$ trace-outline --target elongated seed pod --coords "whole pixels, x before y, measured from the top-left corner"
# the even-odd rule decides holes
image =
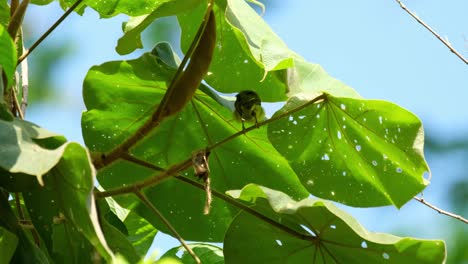
[[[190,61],[186,68],[179,77],[175,76],[176,79],[169,88],[165,96],[161,102],[160,111],[156,113],[156,119],[161,120],[165,117],[167,117],[177,113],[183,109],[186,104],[190,101],[208,70],[212,59],[216,38],[216,26],[214,12],[210,10],[208,20],[199,42],[190,59]],[[184,67],[182,65],[178,67]]]

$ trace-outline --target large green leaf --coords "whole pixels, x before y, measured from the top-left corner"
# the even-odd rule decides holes
[[[0,150],[0,167],[12,173],[22,173],[37,176],[39,181],[42,182],[42,176],[58,163],[67,145],[47,147],[40,143],[52,139],[61,139],[62,143],[64,138],[57,134],[48,131],[32,123],[17,119],[9,121],[0,119]]]
[[[2,28],[7,28],[10,17],[10,8],[7,2],[7,0],[0,0],[0,25],[4,27]]]
[[[269,102],[286,100],[288,96],[299,94],[316,95],[322,92],[327,92],[336,96],[359,97],[353,89],[328,75],[320,65],[309,63],[289,49],[250,6],[243,0],[216,1],[215,9],[217,28],[217,43],[210,70],[205,79],[210,86],[223,93],[232,93],[248,89],[256,91],[264,101]],[[182,31],[181,45],[183,50],[187,50],[197,29],[197,24],[193,21],[200,21],[205,9],[201,6],[189,13],[180,14],[178,18]]]
[[[0,263],[10,263],[10,261],[15,251],[18,244],[18,239],[16,235],[10,232],[6,229],[4,227],[0,226]]]
[[[124,35],[119,39],[116,47],[116,51],[120,54],[126,54],[130,53],[139,48],[143,48],[141,40],[141,35],[142,31],[146,29],[149,25],[158,18],[174,15],[187,11],[191,10],[195,7],[201,3],[205,3],[206,7],[206,0],[188,0],[184,1],[164,1],[158,2],[159,5],[153,10],[150,14],[136,17],[130,17],[128,22],[124,23],[123,29]]]
[[[193,252],[197,255],[202,263],[217,264],[224,264],[223,252],[221,248],[207,244],[200,243],[196,244],[188,244],[189,248],[191,248]],[[171,249],[161,256],[161,261],[164,261],[164,259],[172,259],[180,261],[181,263],[188,264],[196,263],[192,256],[187,252],[183,246],[179,246]]]
[[[7,80],[7,86],[12,84],[12,79],[15,71],[17,59],[17,55],[15,46],[8,32],[4,26],[0,24],[0,67],[5,73]],[[3,86],[3,82],[1,85]]]
[[[34,224],[44,241],[50,253],[54,255],[56,259],[71,261],[75,263],[88,262],[93,258],[92,246],[108,261],[112,260],[113,255],[108,248],[99,224],[93,196],[95,173],[91,165],[87,151],[77,143],[68,143],[59,162],[44,178],[44,186],[24,193],[24,199]]]
[[[408,111],[392,103],[376,100],[364,100],[334,97],[327,95],[325,100],[315,104],[310,104],[287,118],[271,124],[268,128],[269,138],[278,151],[286,157],[306,188],[314,195],[354,206],[366,207],[370,206],[393,205],[400,207],[425,188],[428,183],[422,176],[429,171],[423,155],[423,143],[424,137],[422,125],[419,119]],[[289,111],[308,102],[294,97],[276,115]]]
[[[423,240],[412,238],[402,238],[387,234],[370,232],[366,230],[352,217],[335,206],[330,202],[308,198],[297,202],[281,192],[254,185],[249,185],[240,191],[234,191],[228,192],[235,198],[255,204],[255,209],[268,216],[282,226],[287,227],[288,232],[244,212],[238,215],[231,225],[226,235],[224,246],[224,252],[226,263],[399,263],[443,263],[445,256],[445,246],[443,241],[437,240]]]
[[[174,72],[158,58],[150,54],[146,54],[138,59],[129,61],[111,62],[91,68],[84,82],[84,99],[88,111],[83,114],[82,122],[83,134],[86,143],[94,152],[107,152],[116,147],[137,130],[156,108],[166,89],[166,83],[170,81]],[[131,151],[132,156],[163,168],[190,158],[193,152],[219,141],[239,131],[242,127],[233,120],[231,112],[201,91],[197,91],[193,100],[183,111],[165,120],[146,137],[141,137],[135,147]],[[266,129],[262,128],[246,135],[238,137],[215,149],[210,156],[211,162],[212,188],[222,192],[229,189],[240,188],[248,183],[253,182],[279,189],[296,198],[304,198],[307,193],[284,158],[280,156],[267,140]],[[225,206],[223,202],[214,201],[212,213],[207,216],[202,215],[205,193],[200,190],[171,179],[149,189],[146,194],[186,239],[199,240],[206,239],[208,233],[209,241],[220,241],[232,217],[238,211]],[[158,173],[128,161],[118,161],[98,172],[99,182],[106,189],[128,185]],[[167,228],[150,212],[145,217],[160,230],[168,232]],[[125,207],[135,206],[136,199],[132,196],[115,198]],[[140,204],[138,212],[145,215],[148,210]],[[170,197],[170,203],[161,203],[161,201]],[[185,175],[192,177],[191,168]]]
[[[265,70],[262,64],[255,61],[249,50],[243,48],[243,44],[246,43],[246,38],[238,39],[239,36],[234,33],[235,28],[226,20],[225,13],[227,6],[226,1],[217,1],[214,8],[217,27],[217,33],[216,45],[210,69],[205,79],[210,86],[221,92],[228,93],[238,92],[247,89],[257,91],[263,101],[281,101],[287,98],[285,94],[287,89],[286,85],[282,77],[276,74],[267,74],[265,77]],[[182,31],[181,43],[183,51],[187,50],[198,28],[199,23],[193,21],[200,21],[204,13],[205,9],[202,5],[191,12],[180,14],[178,18]]]
[[[292,67],[295,64],[293,58],[297,56],[295,53],[288,49],[286,45],[270,28],[266,23],[245,0],[227,0],[227,4],[225,14],[228,22],[232,27],[233,32],[237,37],[244,49],[248,49],[256,62],[262,65],[266,72],[284,69]]]

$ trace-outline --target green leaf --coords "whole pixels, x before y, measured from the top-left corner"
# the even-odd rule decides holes
[[[10,232],[6,229],[0,226],[0,263],[10,263],[10,261],[15,252],[16,248],[18,244],[18,239],[16,235]]]
[[[139,261],[141,257],[137,253],[135,249],[125,235],[121,232],[114,226],[110,224],[107,220],[103,219],[101,221],[104,234],[109,244],[109,247],[117,254],[121,254],[127,260],[131,263],[135,263]]]
[[[219,264],[224,264],[223,249],[209,244],[198,243],[196,244],[188,244],[189,248],[191,248],[193,252],[197,255],[202,263]],[[185,264],[189,264],[196,263],[192,256],[187,252],[183,246],[179,246],[168,250],[165,254],[161,256],[161,260],[164,260],[166,258],[176,259],[180,261]]]
[[[19,224],[19,220],[14,213],[8,201],[8,194],[2,191],[0,193],[0,227],[4,228],[15,235],[17,239],[17,244],[16,249],[10,263],[49,263],[47,258],[43,252],[30,240],[23,229]],[[4,254],[0,254],[0,258],[1,260]],[[7,250],[9,248],[4,248]]]
[[[152,1],[140,0],[113,0],[105,1],[85,0],[85,3],[91,7],[99,13],[103,17],[111,17],[120,14],[125,14],[131,16],[139,16],[149,14],[160,9],[160,12],[165,16],[172,15],[185,10],[194,4],[194,3],[201,2],[201,0],[186,0],[182,1],[170,0],[156,0]]]
[[[0,119],[0,149],[3,149],[0,153],[0,167],[12,173],[23,173],[36,176],[41,183],[42,176],[55,166],[62,156],[66,144],[54,149],[41,145],[41,141],[60,138],[60,135],[48,131],[32,123],[17,119],[10,121]]]
[[[157,58],[148,53],[138,59],[129,61],[111,62],[91,68],[84,82],[84,99],[88,111],[83,114],[82,120],[83,136],[87,145],[94,151],[96,156],[101,152],[107,152],[116,147],[136,131],[151,115],[166,90],[166,83],[170,82],[174,72]],[[190,158],[193,152],[219,141],[241,130],[241,125],[234,120],[231,112],[198,89],[191,102],[178,114],[168,118],[146,137],[138,139],[138,143],[131,151],[132,156],[163,168]],[[238,137],[215,149],[210,155],[211,179],[213,189],[222,192],[229,189],[240,188],[248,183],[253,182],[280,189],[294,197],[300,198],[307,197],[307,193],[284,158],[280,156],[267,139],[266,129],[262,128],[245,135]],[[191,240],[221,241],[228,224],[237,210],[227,206],[222,202],[214,200],[212,214],[206,216],[202,214],[205,198],[205,192],[174,179],[170,179],[148,190],[146,194],[155,205],[171,222],[184,238]],[[100,170],[98,175],[100,184],[106,189],[128,185],[159,173],[130,162],[120,160],[105,168]],[[133,196],[115,197],[119,203],[128,209],[139,203]],[[150,213],[144,217],[162,232],[169,232],[156,216]],[[148,210],[140,204],[137,210],[141,216]],[[160,203],[168,197],[172,197],[170,203]],[[192,168],[183,175],[192,177]]]
[[[445,256],[445,245],[443,241],[437,240],[424,240],[412,238],[402,238],[387,234],[370,232],[366,230],[354,219],[349,215],[335,206],[330,202],[308,198],[298,202],[280,192],[252,184],[239,191],[228,192],[235,198],[255,204],[254,208],[294,232],[288,232],[259,219],[245,212],[238,215],[231,225],[226,235],[224,245],[225,263],[362,263],[443,263]],[[254,239],[245,239],[249,237]]]
[[[256,62],[248,49],[244,49],[242,45],[246,43],[245,36],[240,41],[234,32],[235,28],[226,21],[225,13],[227,6],[226,1],[216,1],[214,8],[217,26],[217,33],[216,46],[208,74],[205,77],[205,81],[218,91],[225,93],[232,93],[247,89],[256,91],[264,101],[270,102],[275,101],[285,101],[286,97],[287,88],[282,77],[275,74],[267,74],[265,77],[265,70],[262,64]],[[183,51],[187,50],[198,28],[199,22],[204,14],[205,10],[204,6],[199,6],[191,12],[178,15],[178,19],[182,30],[181,36],[181,43]]]
[[[119,39],[116,47],[116,51],[121,55],[128,54],[139,48],[143,48],[141,40],[141,35],[142,31],[146,29],[152,23],[157,19],[162,17],[174,15],[187,11],[191,10],[198,5],[202,3],[207,3],[203,0],[186,0],[184,1],[162,1],[158,2],[158,5],[150,14],[136,17],[130,17],[128,22],[124,23],[123,28],[124,35]]]
[[[50,251],[59,259],[65,259],[70,257],[72,262],[89,261],[94,257],[91,245],[109,262],[113,256],[107,246],[99,224],[93,196],[95,173],[85,148],[76,143],[68,143],[59,162],[44,178],[44,187],[24,193],[24,199],[34,224]]]
[[[295,96],[303,98],[312,99],[323,93],[327,93],[337,97],[347,97],[359,99],[360,97],[356,91],[340,81],[332,77],[318,64],[310,63],[301,58],[297,58],[293,67],[283,71],[283,77],[286,81],[288,88],[288,96],[291,97]]]
[[[6,0],[0,0],[0,24],[3,28],[7,28],[10,17],[10,8]]]
[[[7,87],[12,84],[13,77],[16,67],[17,59],[17,55],[14,43],[5,27],[2,25],[0,25],[0,67],[5,73],[7,80]]]
[[[293,66],[295,54],[287,48],[286,44],[274,33],[266,23],[245,0],[227,0],[227,5],[225,14],[227,22],[232,25],[233,31],[236,35],[244,49],[248,49],[255,60],[262,65],[266,72],[277,70],[285,69]]]
[[[222,0],[216,2],[215,10],[217,27],[217,43],[210,70],[205,78],[206,82],[218,91],[225,93],[233,93],[248,89],[256,91],[260,96],[262,100],[268,102],[283,101],[294,95],[307,95],[312,98],[323,92],[327,92],[336,96],[351,97],[356,98],[360,96],[350,87],[335,79],[326,73],[320,65],[309,63],[288,48],[282,41],[255,12],[244,0]],[[204,11],[201,6],[188,14],[179,14],[178,18],[182,31],[181,45],[183,50],[187,50],[197,29],[197,24],[193,21],[200,21]]]
[[[349,205],[363,207],[389,205],[400,207],[425,188],[428,183],[422,176],[430,170],[424,160],[423,149],[424,132],[420,120],[410,112],[394,104],[384,101],[333,97],[328,94],[323,102],[311,104],[281,120],[269,125],[268,130],[269,137],[274,146],[288,161],[300,178],[305,187],[314,195]],[[276,115],[284,113],[308,102],[293,97]]]
[[[158,231],[158,230],[153,227],[150,223],[140,216],[133,212],[130,212],[125,218],[124,222],[128,230],[129,234],[128,238],[137,252],[141,256],[145,256],[148,252]]]
[[[32,5],[33,4],[40,5],[46,5],[54,1],[55,0],[31,0]]]

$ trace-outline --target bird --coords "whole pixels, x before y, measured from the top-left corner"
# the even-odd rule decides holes
[[[244,122],[248,122],[251,123],[255,122],[255,124],[258,128],[258,122],[263,120],[265,117],[265,113],[263,108],[261,105],[261,100],[259,96],[255,91],[249,90],[245,90],[240,92],[236,95],[234,118],[242,123],[242,129],[245,130]]]

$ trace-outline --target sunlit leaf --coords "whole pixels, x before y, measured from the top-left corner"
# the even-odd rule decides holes
[[[7,80],[7,86],[12,84],[12,79],[15,71],[17,59],[17,54],[15,46],[8,32],[4,26],[0,24],[0,67],[5,73]],[[1,81],[4,78],[0,78]],[[7,87],[3,88],[6,89]]]
[[[217,26],[217,34],[216,46],[211,66],[205,79],[210,86],[223,93],[232,93],[247,89],[257,91],[263,101],[269,102],[285,100],[287,88],[282,77],[272,73],[265,76],[265,70],[262,64],[257,62],[250,53],[247,47],[244,50],[243,45],[247,42],[243,37],[240,41],[234,31],[236,29],[226,21],[225,13],[227,6],[226,1],[217,1],[214,8]],[[191,12],[178,15],[178,19],[182,30],[181,46],[184,51],[187,50],[198,28],[198,24],[193,21],[200,21],[205,11],[204,7],[200,6]]]
[[[256,209],[293,232],[287,232],[247,213],[243,212],[234,220],[226,235],[224,245],[225,263],[361,263],[442,263],[445,258],[445,245],[443,241],[437,240],[424,240],[412,238],[402,238],[387,234],[370,232],[366,230],[352,217],[335,206],[330,202],[308,198],[298,202],[280,192],[256,185],[249,185],[240,191],[229,192],[233,197],[254,204]]]
[[[161,65],[159,59],[148,53],[136,60],[109,63],[93,67],[89,72],[84,83],[84,98],[88,111],[84,113],[82,119],[83,135],[86,143],[94,152],[107,152],[116,147],[137,130],[156,108],[165,91],[166,85],[171,79],[173,74],[166,65]],[[146,137],[140,138],[138,144],[131,151],[132,156],[151,163],[162,168],[166,168],[171,165],[190,158],[193,152],[215,143],[241,130],[241,125],[233,120],[232,113],[227,109],[202,92],[197,91],[193,100],[180,113],[167,119]],[[262,128],[246,135],[238,137],[215,149],[210,156],[211,178],[212,188],[221,192],[229,189],[240,188],[248,183],[253,182],[280,189],[294,197],[303,198],[307,193],[284,158],[280,156],[267,140],[266,129]],[[146,191],[147,196],[186,239],[214,241],[222,240],[226,228],[237,210],[219,201],[214,200],[212,212],[207,217],[202,214],[205,197],[205,192],[174,179],[170,179]],[[106,189],[127,185],[159,173],[130,162],[119,160],[99,172],[99,182]],[[140,215],[144,214],[147,219],[159,229],[167,233],[167,229],[153,213],[147,213],[147,208],[141,205],[135,207],[136,198],[132,196],[122,196],[115,199],[128,208],[134,208]],[[191,168],[184,174],[194,180]],[[166,197],[171,197],[170,202],[160,203]]]
[[[366,207],[370,206],[393,205],[400,207],[415,195],[423,190],[428,183],[422,176],[429,171],[423,155],[423,129],[420,120],[410,112],[394,104],[384,101],[333,97],[327,94],[325,101],[307,106],[284,119],[269,125],[268,132],[270,140],[277,149],[289,162],[307,189],[314,195],[354,206]],[[277,114],[283,113],[307,102],[293,97]]]
[[[10,8],[7,2],[7,0],[0,0],[0,24],[3,28],[7,28],[9,19],[10,19]]]
[[[188,244],[189,248],[191,248],[193,252],[197,255],[202,263],[219,264],[224,264],[223,249],[213,245],[198,243],[200,244]],[[185,264],[192,264],[196,263],[192,256],[187,252],[183,246],[179,246],[171,249],[161,256],[161,260],[168,258],[175,259]]]
[[[139,48],[143,48],[141,40],[141,33],[157,19],[166,16],[176,15],[176,14],[191,10],[192,9],[201,3],[206,3],[206,1],[200,0],[188,0],[184,1],[162,1],[158,2],[158,6],[149,14],[136,17],[130,17],[128,22],[124,23],[123,29],[124,35],[119,39],[116,47],[116,51],[121,55],[130,53]]]

